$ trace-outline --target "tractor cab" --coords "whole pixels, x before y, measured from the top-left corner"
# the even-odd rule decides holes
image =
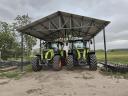
[[[80,40],[69,40],[69,47],[70,45],[69,49],[69,53],[73,52],[74,54],[74,52],[77,53],[77,57],[78,59],[83,58],[85,59],[85,55],[84,57],[83,54],[87,53],[88,49],[86,46],[87,42],[88,41]],[[76,54],[75,53],[75,55],[76,55]]]
[[[51,60],[55,54],[59,54],[59,53],[62,49],[63,43],[61,42],[57,42],[51,41],[53,42],[47,42],[43,43],[43,52],[42,50],[43,55],[43,59]]]
[[[57,50],[61,50],[63,46],[63,43],[61,42],[56,42],[52,41],[50,42],[44,42],[43,44],[44,50],[50,49]]]
[[[81,40],[70,40],[69,42],[71,46],[72,49],[81,49],[86,48],[86,45],[87,41]]]
[[[87,49],[87,45],[86,47],[87,41],[81,40],[71,40],[69,41],[70,49],[73,50],[79,50],[81,52],[86,49]]]

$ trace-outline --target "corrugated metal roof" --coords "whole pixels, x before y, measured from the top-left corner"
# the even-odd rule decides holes
[[[36,21],[20,28],[16,30],[18,30],[18,31],[35,37],[46,41],[51,41],[61,37],[64,38],[66,32],[66,35],[72,35],[74,37],[81,37],[86,40],[90,40],[92,38],[110,23],[110,21],[108,21],[92,18],[84,16],[82,16],[74,14],[64,12],[60,11],[56,12],[43,18]]]

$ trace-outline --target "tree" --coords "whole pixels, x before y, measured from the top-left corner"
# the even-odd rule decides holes
[[[9,24],[5,22],[0,22],[0,47],[1,55],[2,59],[6,60],[7,58],[11,57],[13,53],[16,53],[14,52],[16,48],[18,49],[20,47],[16,47],[18,46],[18,44],[15,38],[14,33],[11,32],[11,28],[12,29],[10,24]],[[14,51],[12,51],[13,49]]]
[[[25,25],[30,23],[31,22],[31,18],[27,15],[21,15],[23,16],[18,15],[15,19],[15,22],[10,24],[6,22],[2,22],[1,20],[0,25],[0,47],[1,55],[2,59],[7,59],[11,57],[19,57],[21,56],[21,52],[20,37],[22,35],[15,30],[19,27],[25,26]],[[29,56],[31,52],[33,46],[36,45],[36,38],[24,34],[24,50],[25,56],[27,52],[28,57]]]
[[[23,39],[24,37],[24,46],[27,51],[27,55],[29,56],[31,52],[33,46],[35,46],[37,41],[36,38],[28,35],[24,34]],[[30,23],[31,23],[31,18],[27,15],[18,15],[15,19],[15,23],[14,24],[16,28],[18,28],[26,25]],[[20,33],[20,35],[21,35],[21,34]]]

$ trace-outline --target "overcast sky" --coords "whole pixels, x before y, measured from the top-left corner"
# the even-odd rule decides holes
[[[92,17],[100,19],[103,19],[111,21],[111,23],[106,28],[107,46],[108,49],[119,48],[128,48],[128,6],[128,0],[0,0],[0,21],[7,21],[12,22],[14,18],[18,15],[28,14],[29,16],[33,18],[33,20],[36,20],[48,15],[59,10],[62,11],[68,12],[81,15]],[[101,49],[99,48],[103,48],[103,42],[102,31],[96,38],[96,48]]]

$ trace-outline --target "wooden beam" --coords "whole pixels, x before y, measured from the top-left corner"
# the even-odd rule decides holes
[[[85,35],[88,34],[91,28],[92,27],[88,27],[87,31],[86,31]],[[90,23],[90,26],[92,26],[94,22],[93,18]]]
[[[51,19],[47,18],[49,20],[49,24],[53,24],[51,25],[56,29],[58,29],[57,25],[54,23],[53,22]],[[50,29],[50,28],[49,27],[49,29]]]

